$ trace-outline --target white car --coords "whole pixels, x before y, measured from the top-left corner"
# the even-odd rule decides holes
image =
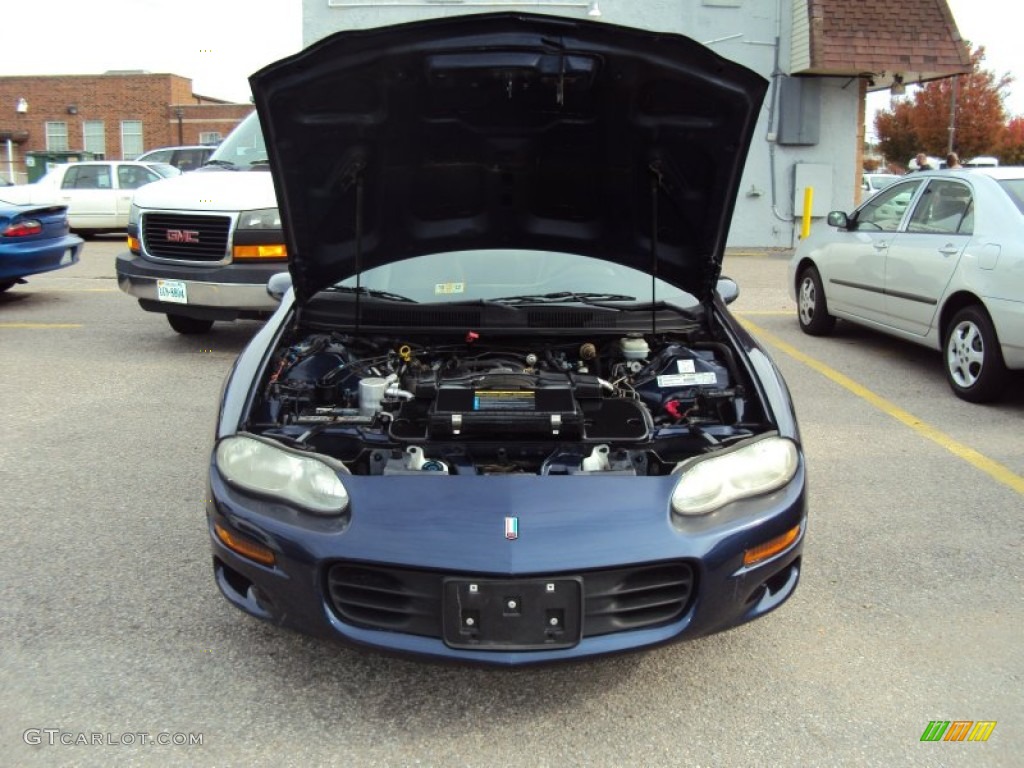
[[[903,177],[898,175],[886,173],[866,173],[862,175],[862,184],[863,200],[866,200],[881,190]]]
[[[974,403],[998,399],[1011,370],[1024,370],[1024,168],[1003,167],[973,170],[930,171],[911,174],[876,194],[851,214],[835,211],[828,215],[828,227],[820,227],[797,247],[789,268],[789,289],[797,304],[800,328],[810,335],[827,335],[840,318],[942,351],[947,378],[955,394]]]
[[[67,206],[69,223],[72,229],[80,233],[89,234],[106,231],[124,231],[127,227],[131,203],[135,190],[147,184],[182,172],[169,164],[128,161],[87,161],[56,166],[35,183],[4,188],[3,198],[11,202],[37,204],[54,203]]]

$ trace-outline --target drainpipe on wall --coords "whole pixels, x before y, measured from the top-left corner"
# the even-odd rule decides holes
[[[183,136],[183,114],[184,116],[183,108],[179,106],[175,108],[175,115],[177,119],[178,144],[179,146],[184,145]]]

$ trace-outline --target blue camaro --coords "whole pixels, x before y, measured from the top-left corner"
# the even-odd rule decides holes
[[[239,357],[225,385],[210,465],[208,515],[216,583],[229,602],[254,616],[317,636],[419,657],[502,665],[550,662],[642,648],[720,631],[766,614],[792,596],[799,578],[806,523],[805,466],[792,403],[777,367],[725,309],[738,289],[719,273],[735,196],[766,83],[761,77],[683,37],[547,16],[496,13],[341,33],[254,75],[251,81],[267,142],[287,240],[290,268],[267,286],[282,306]]]
[[[6,291],[29,275],[58,269],[77,263],[83,243],[82,239],[70,233],[66,207],[58,205],[19,205],[4,201],[0,190],[0,292]]]

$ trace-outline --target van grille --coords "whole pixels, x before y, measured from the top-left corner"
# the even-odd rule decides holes
[[[143,248],[145,252],[156,257],[189,261],[222,261],[229,255],[228,238],[232,218],[222,215],[189,215],[154,213],[143,213],[140,228]]]

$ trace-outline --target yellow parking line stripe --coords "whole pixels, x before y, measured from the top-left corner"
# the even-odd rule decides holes
[[[41,288],[47,292],[118,292],[117,288],[47,288]]]
[[[1019,494],[1024,495],[1024,478],[998,462],[959,442],[882,397],[876,394],[825,364],[797,349],[776,336],[748,320],[740,319],[741,323],[751,332],[789,356],[806,365],[898,421],[909,427],[923,437],[937,444]]]
[[[52,328],[57,329],[78,328],[82,327],[82,324],[62,323],[0,323],[0,329],[48,329]]]

